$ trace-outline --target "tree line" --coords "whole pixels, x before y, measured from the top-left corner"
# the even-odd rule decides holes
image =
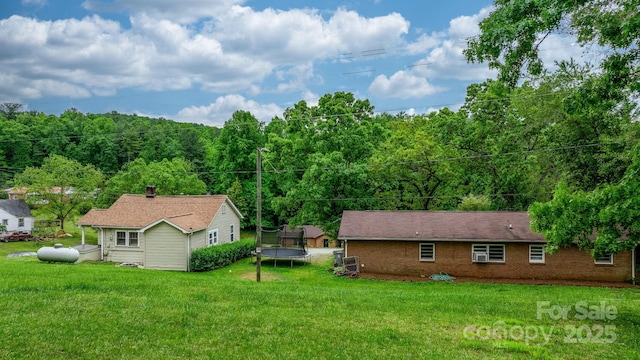
[[[575,64],[512,88],[493,80],[469,86],[464,104],[457,112],[446,108],[426,114],[376,114],[370,101],[342,92],[324,95],[313,107],[302,100],[265,125],[247,111],[236,111],[221,129],[205,126],[114,113],[97,115],[68,111],[59,116],[28,112],[18,114],[12,119],[2,116],[0,122],[3,128],[0,154],[7,184],[35,186],[43,175],[32,170],[46,166],[54,155],[93,168],[101,174],[85,189],[95,191],[94,203],[83,200],[85,212],[89,206],[107,207],[123,193],[144,193],[146,185],[156,185],[160,195],[219,193],[228,194],[245,216],[244,227],[255,227],[256,185],[256,151],[263,148],[263,223],[267,225],[312,223],[335,235],[343,211],[376,209],[397,210],[527,210],[533,203],[551,200],[556,186],[561,182],[575,190],[590,191],[602,185],[620,182],[633,157],[633,147],[640,137],[639,123],[632,121],[630,107],[602,108],[599,117],[594,108],[571,107],[575,90],[572,79],[579,70]],[[88,170],[68,168],[68,172],[89,174]],[[48,182],[39,186],[65,185]]]
[[[72,109],[58,116],[22,111],[14,103],[0,107],[0,180],[8,184],[47,187],[30,174],[48,162],[69,160],[96,169],[94,193],[78,207],[108,206],[123,193],[143,193],[145,185],[156,185],[158,194],[227,193],[245,216],[243,227],[256,226],[256,151],[262,151],[263,225],[314,224],[335,236],[343,210],[531,210],[534,229],[545,234],[550,250],[575,243],[595,253],[612,252],[633,248],[640,240],[638,169],[640,165],[640,126],[637,120],[639,22],[627,22],[634,8],[624,1],[612,8],[602,1],[549,0],[539,3],[500,2],[480,26],[483,34],[469,41],[465,54],[469,61],[486,61],[500,72],[499,78],[468,86],[464,103],[458,110],[445,108],[425,114],[405,113],[377,113],[369,100],[356,98],[353,93],[339,92],[323,95],[315,106],[301,100],[267,123],[257,120],[249,111],[237,110],[221,128],[120,114],[83,114]],[[563,61],[552,72],[541,69],[537,51],[546,34],[568,25],[583,44],[593,43],[616,50],[597,65]],[[596,241],[591,235],[599,229]]]

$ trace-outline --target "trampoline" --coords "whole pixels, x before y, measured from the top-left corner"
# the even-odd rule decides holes
[[[291,230],[287,224],[283,227],[274,229],[263,229],[262,234],[262,247],[261,256],[264,257],[274,259],[274,266],[277,266],[277,260],[290,260],[293,268],[293,260],[307,260],[309,256],[306,247],[303,227],[297,227]]]

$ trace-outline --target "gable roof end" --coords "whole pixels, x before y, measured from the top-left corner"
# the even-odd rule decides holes
[[[79,225],[98,227],[136,228],[141,229],[162,221],[165,221],[187,232],[206,228],[224,203],[230,204],[233,209],[241,216],[226,195],[188,196],[166,196],[146,197],[146,195],[133,195],[127,194],[121,196],[109,209],[93,209],[77,221]]]
[[[8,213],[16,217],[22,218],[27,217],[33,217],[27,204],[24,200],[0,200],[0,209],[2,209]]]

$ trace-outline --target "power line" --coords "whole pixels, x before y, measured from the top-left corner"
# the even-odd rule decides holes
[[[313,169],[320,171],[328,171],[345,170],[357,168],[370,168],[409,165],[416,165],[430,163],[435,163],[459,161],[479,159],[487,159],[506,156],[528,155],[538,153],[562,151],[604,146],[615,145],[620,144],[617,142],[606,142],[602,143],[595,143],[529,150],[490,154],[483,154],[454,157],[398,162],[387,162],[376,164],[365,163],[359,164],[351,164],[342,166],[322,167],[314,167]],[[243,174],[255,174],[257,170],[236,170],[214,171],[192,171],[188,172],[178,171],[172,172],[168,171],[156,172],[125,171],[121,170],[120,171],[102,174],[109,175],[125,174],[132,175],[153,175],[157,176],[161,175],[170,174],[202,175]],[[263,160],[271,166],[272,170],[263,170],[263,173],[274,174],[296,173],[305,172],[312,168],[301,168],[297,167],[285,169],[276,169],[269,159],[266,158]],[[18,168],[11,168],[17,170],[22,170]]]
[[[193,123],[178,123],[172,120],[164,119],[179,125],[169,129],[154,129],[134,131],[125,130],[111,133],[103,133],[67,135],[21,139],[6,139],[0,140],[0,143],[15,142],[33,142],[49,140],[72,139],[78,139],[96,137],[102,137],[130,135],[139,134],[137,135],[178,131],[193,130],[195,129],[181,124],[199,127],[208,127],[210,126]],[[303,121],[328,119],[347,116],[354,116],[381,115],[391,113],[397,113],[409,111],[415,109],[415,105],[410,107],[386,109],[375,111],[371,111],[349,112],[337,114],[326,114],[311,116],[304,116],[285,119],[285,121]],[[551,93],[511,95],[489,99],[474,100],[473,104],[478,104],[498,102],[508,100],[536,98],[561,95],[564,93],[556,92]],[[460,104],[458,103],[437,103],[435,104],[423,104],[419,107],[426,108],[443,108]],[[237,126],[252,125],[264,126],[265,123],[258,121],[256,122],[234,122],[233,124]],[[411,115],[415,117],[420,115]],[[425,113],[424,116],[430,113]]]
[[[470,194],[466,193],[461,195],[441,195],[419,196],[371,196],[367,197],[327,198],[313,198],[293,199],[293,201],[300,202],[318,202],[322,201],[333,202],[356,201],[374,201],[409,200],[443,199],[457,199],[469,196]],[[479,195],[491,198],[506,197],[516,197],[523,196],[534,197],[537,195],[550,195],[554,192],[539,192],[535,193],[511,193],[481,194]],[[203,194],[201,195],[158,195],[161,196],[180,196],[189,197],[206,196]],[[124,194],[107,194],[112,199],[117,199],[119,198]],[[125,200],[118,203],[122,204],[133,203]],[[146,195],[143,193],[139,193],[137,194],[125,194],[128,195]]]

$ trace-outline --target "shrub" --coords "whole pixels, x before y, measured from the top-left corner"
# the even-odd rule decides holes
[[[190,258],[190,270],[194,272],[199,272],[208,271],[229,265],[241,259],[251,256],[251,252],[255,250],[255,242],[252,240],[242,240],[237,242],[202,248],[193,251]]]

